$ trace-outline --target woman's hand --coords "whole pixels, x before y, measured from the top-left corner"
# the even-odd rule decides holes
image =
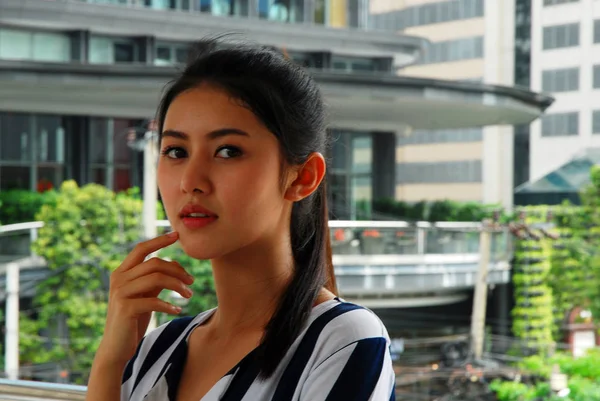
[[[102,361],[102,365],[123,366],[132,358],[139,343],[146,332],[152,312],[162,312],[174,315],[180,312],[181,308],[170,304],[158,298],[161,291],[167,289],[177,292],[187,299],[193,294],[188,287],[194,280],[177,262],[169,262],[156,257],[145,261],[148,255],[176,242],[178,238],[176,231],[138,244],[117,269],[111,274],[107,317],[104,335],[97,353],[96,358]]]

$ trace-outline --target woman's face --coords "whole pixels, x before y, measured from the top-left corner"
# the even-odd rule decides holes
[[[254,114],[222,90],[211,86],[204,85],[179,94],[172,102],[165,117],[160,147],[161,151],[157,171],[158,185],[167,214],[173,229],[179,232],[180,243],[187,254],[198,259],[214,259],[255,244],[267,246],[282,236],[289,225],[290,202],[285,200],[280,178],[281,168],[281,156],[277,138],[263,126]]]

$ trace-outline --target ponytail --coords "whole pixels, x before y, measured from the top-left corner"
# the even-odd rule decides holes
[[[293,254],[295,264],[292,278],[287,289],[280,300],[275,313],[267,325],[258,354],[260,369],[260,376],[265,379],[271,376],[302,329],[310,316],[314,303],[321,289],[325,286],[337,295],[336,283],[331,259],[330,240],[328,224],[328,215],[325,182],[322,182],[319,188],[312,195],[293,205],[290,230]]]
[[[326,277],[325,288],[337,296],[339,296],[335,271],[332,259],[331,237],[330,233],[329,224],[328,225],[329,219],[328,217],[329,213],[327,203],[325,203],[324,213],[323,217],[324,221],[324,226],[326,241],[325,271]],[[326,190],[323,184],[324,195],[326,200]]]

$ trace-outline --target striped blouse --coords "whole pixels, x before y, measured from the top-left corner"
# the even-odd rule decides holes
[[[387,331],[378,317],[368,309],[337,298],[315,306],[305,327],[294,342],[272,376],[266,380],[258,380],[258,368],[251,357],[245,357],[227,374],[218,381],[200,401],[394,401],[395,378],[389,350],[390,341]],[[127,365],[123,376],[120,401],[175,401],[177,389],[187,353],[187,339],[193,329],[204,322],[217,309],[213,309],[192,317],[178,318],[150,332],[141,342],[134,356]]]

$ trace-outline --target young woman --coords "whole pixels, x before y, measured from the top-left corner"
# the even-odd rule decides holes
[[[158,164],[158,185],[173,232],[139,244],[112,275],[105,334],[96,355],[89,383],[87,400],[158,401],[321,401],[386,401],[394,399],[395,378],[390,358],[388,333],[380,321],[371,311],[338,299],[329,246],[328,215],[325,188],[326,127],[323,100],[315,82],[304,71],[277,52],[263,47],[209,40],[199,45],[181,75],[168,87],[158,111],[161,154]],[[192,296],[187,286],[194,281],[179,264],[155,258],[144,261],[149,254],[178,241],[190,257],[211,260],[219,306],[194,317],[177,318],[144,336],[152,311],[176,314],[181,310],[156,298],[163,289],[173,290],[188,298]]]

